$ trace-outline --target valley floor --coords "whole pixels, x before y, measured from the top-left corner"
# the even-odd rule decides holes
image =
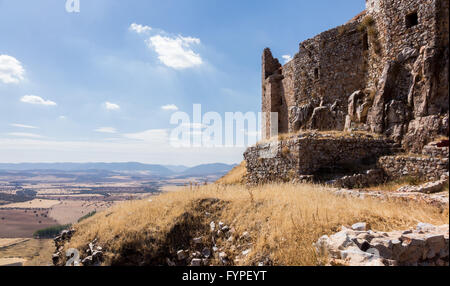
[[[51,257],[54,250],[54,245],[53,240],[49,239],[0,239],[0,266],[45,266],[52,265]]]

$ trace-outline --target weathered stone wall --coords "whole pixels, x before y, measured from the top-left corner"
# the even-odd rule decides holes
[[[300,128],[326,130],[343,130],[347,105],[348,95],[354,91],[363,88],[365,84],[365,64],[363,35],[358,29],[359,22],[354,21],[342,26],[325,32],[300,44],[299,52],[291,61],[281,68],[277,65],[271,65],[271,72],[267,72],[267,63],[273,63],[273,58],[270,52],[266,49],[263,55],[263,112],[279,112],[279,133],[298,131]],[[310,120],[315,108],[323,106],[329,107],[321,113],[316,112],[316,120]],[[333,119],[323,123],[323,118],[331,117]]]
[[[430,181],[440,180],[443,175],[449,171],[449,158],[438,158],[423,156],[410,156],[400,155],[398,156],[386,156],[379,159],[378,165],[391,180],[409,176],[414,177],[418,177]]]
[[[344,25],[325,32],[313,38],[300,43],[299,53],[290,62],[282,67],[267,48],[263,53],[263,112],[278,112],[278,132],[284,133],[310,129],[319,130],[361,130],[381,133],[400,143],[409,151],[420,152],[427,143],[440,135],[448,135],[448,108],[449,28],[448,0],[367,0],[365,11]],[[421,127],[429,121],[434,121],[429,126]],[[266,132],[265,137],[271,137]]]
[[[267,138],[271,138],[271,130],[272,124],[271,120],[270,113],[281,113],[282,97],[281,87],[280,80],[282,79],[281,70],[281,65],[277,59],[273,58],[272,54],[269,49],[265,49],[263,54],[262,61],[262,94],[263,92],[262,100],[262,104],[263,108],[262,111],[267,113],[265,124],[266,127],[264,136]],[[279,132],[284,132],[284,129],[280,129]]]
[[[433,142],[424,147],[423,151],[422,149],[422,154],[433,158],[449,158],[449,143],[448,139],[443,141],[437,142]]]
[[[247,171],[247,182],[250,184],[262,184],[270,182],[289,181],[295,178],[298,172],[299,156],[295,154],[297,149],[295,140],[286,140],[286,141],[266,143],[267,144],[261,144],[254,147],[248,148],[244,155],[246,161]]]
[[[430,143],[422,149],[422,155],[409,155],[387,156],[379,158],[378,166],[382,169],[389,179],[397,179],[408,176],[419,177],[428,181],[434,181],[441,180],[444,175],[449,173],[449,144],[448,140],[444,140]],[[448,176],[447,178],[444,180],[448,180]]]
[[[247,163],[247,181],[251,184],[258,184],[275,181],[283,181],[300,180],[306,177],[312,176],[322,168],[330,168],[344,166],[355,166],[369,165],[380,157],[391,153],[394,147],[392,143],[384,139],[364,138],[333,138],[332,136],[312,135],[300,135],[287,140],[257,145],[248,149],[244,154],[245,159]]]

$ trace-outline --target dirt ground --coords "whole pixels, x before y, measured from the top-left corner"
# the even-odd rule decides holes
[[[58,205],[54,206],[49,212],[49,217],[55,220],[60,224],[64,224],[75,223],[82,217],[88,214],[93,211],[99,212],[113,205],[113,202],[95,201],[91,202],[85,201],[79,201],[75,200],[73,201],[67,200]]]
[[[1,209],[47,209],[52,207],[60,203],[59,201],[55,200],[36,199],[31,201],[26,202],[9,204],[1,206]]]
[[[9,247],[26,241],[30,239],[18,238],[0,238],[0,250],[6,247]]]
[[[35,231],[52,226],[57,225],[57,221],[51,219],[48,215],[48,210],[6,210],[0,209],[0,238],[32,238]]]
[[[28,239],[18,243],[12,244],[10,246],[2,247],[0,249],[0,266],[48,266],[53,264],[51,260],[54,249],[54,244],[52,240],[48,239]]]

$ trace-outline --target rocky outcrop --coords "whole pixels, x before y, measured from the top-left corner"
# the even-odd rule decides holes
[[[318,107],[313,110],[311,117],[307,125],[308,129],[315,130],[342,130],[344,127],[345,112],[340,111],[338,107],[339,103],[337,101],[331,105],[327,105]]]
[[[54,237],[55,249],[56,249],[52,257],[52,260],[55,266],[59,265],[63,262],[65,258],[65,254],[64,252],[65,248],[65,244],[70,241],[76,230],[72,229],[68,229],[70,230],[65,230],[61,232],[62,233],[55,238]]]
[[[342,231],[330,236],[324,236],[319,239],[315,245],[318,252],[322,255],[327,255],[330,259],[330,265],[363,266],[449,266],[449,225],[437,226],[423,223],[419,223],[416,229],[412,229],[404,231],[382,232],[367,230],[365,223],[357,223],[350,228],[342,227]]]
[[[444,119],[437,115],[431,115],[433,116],[421,117],[417,118],[409,122],[407,132],[404,137],[403,144],[406,149],[416,153],[420,153],[423,147],[439,135],[443,129],[448,128],[443,125],[449,123],[444,123]]]

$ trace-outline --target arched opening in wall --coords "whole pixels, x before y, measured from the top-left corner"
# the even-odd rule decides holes
[[[314,70],[314,77],[317,81],[319,78],[319,70],[320,69],[316,68]]]
[[[410,28],[419,24],[418,18],[418,14],[416,10],[415,12],[409,13],[411,14],[406,15],[405,19],[405,23],[407,28]]]
[[[369,34],[365,33],[363,35],[363,50],[366,51],[369,49],[369,42],[368,35]]]

